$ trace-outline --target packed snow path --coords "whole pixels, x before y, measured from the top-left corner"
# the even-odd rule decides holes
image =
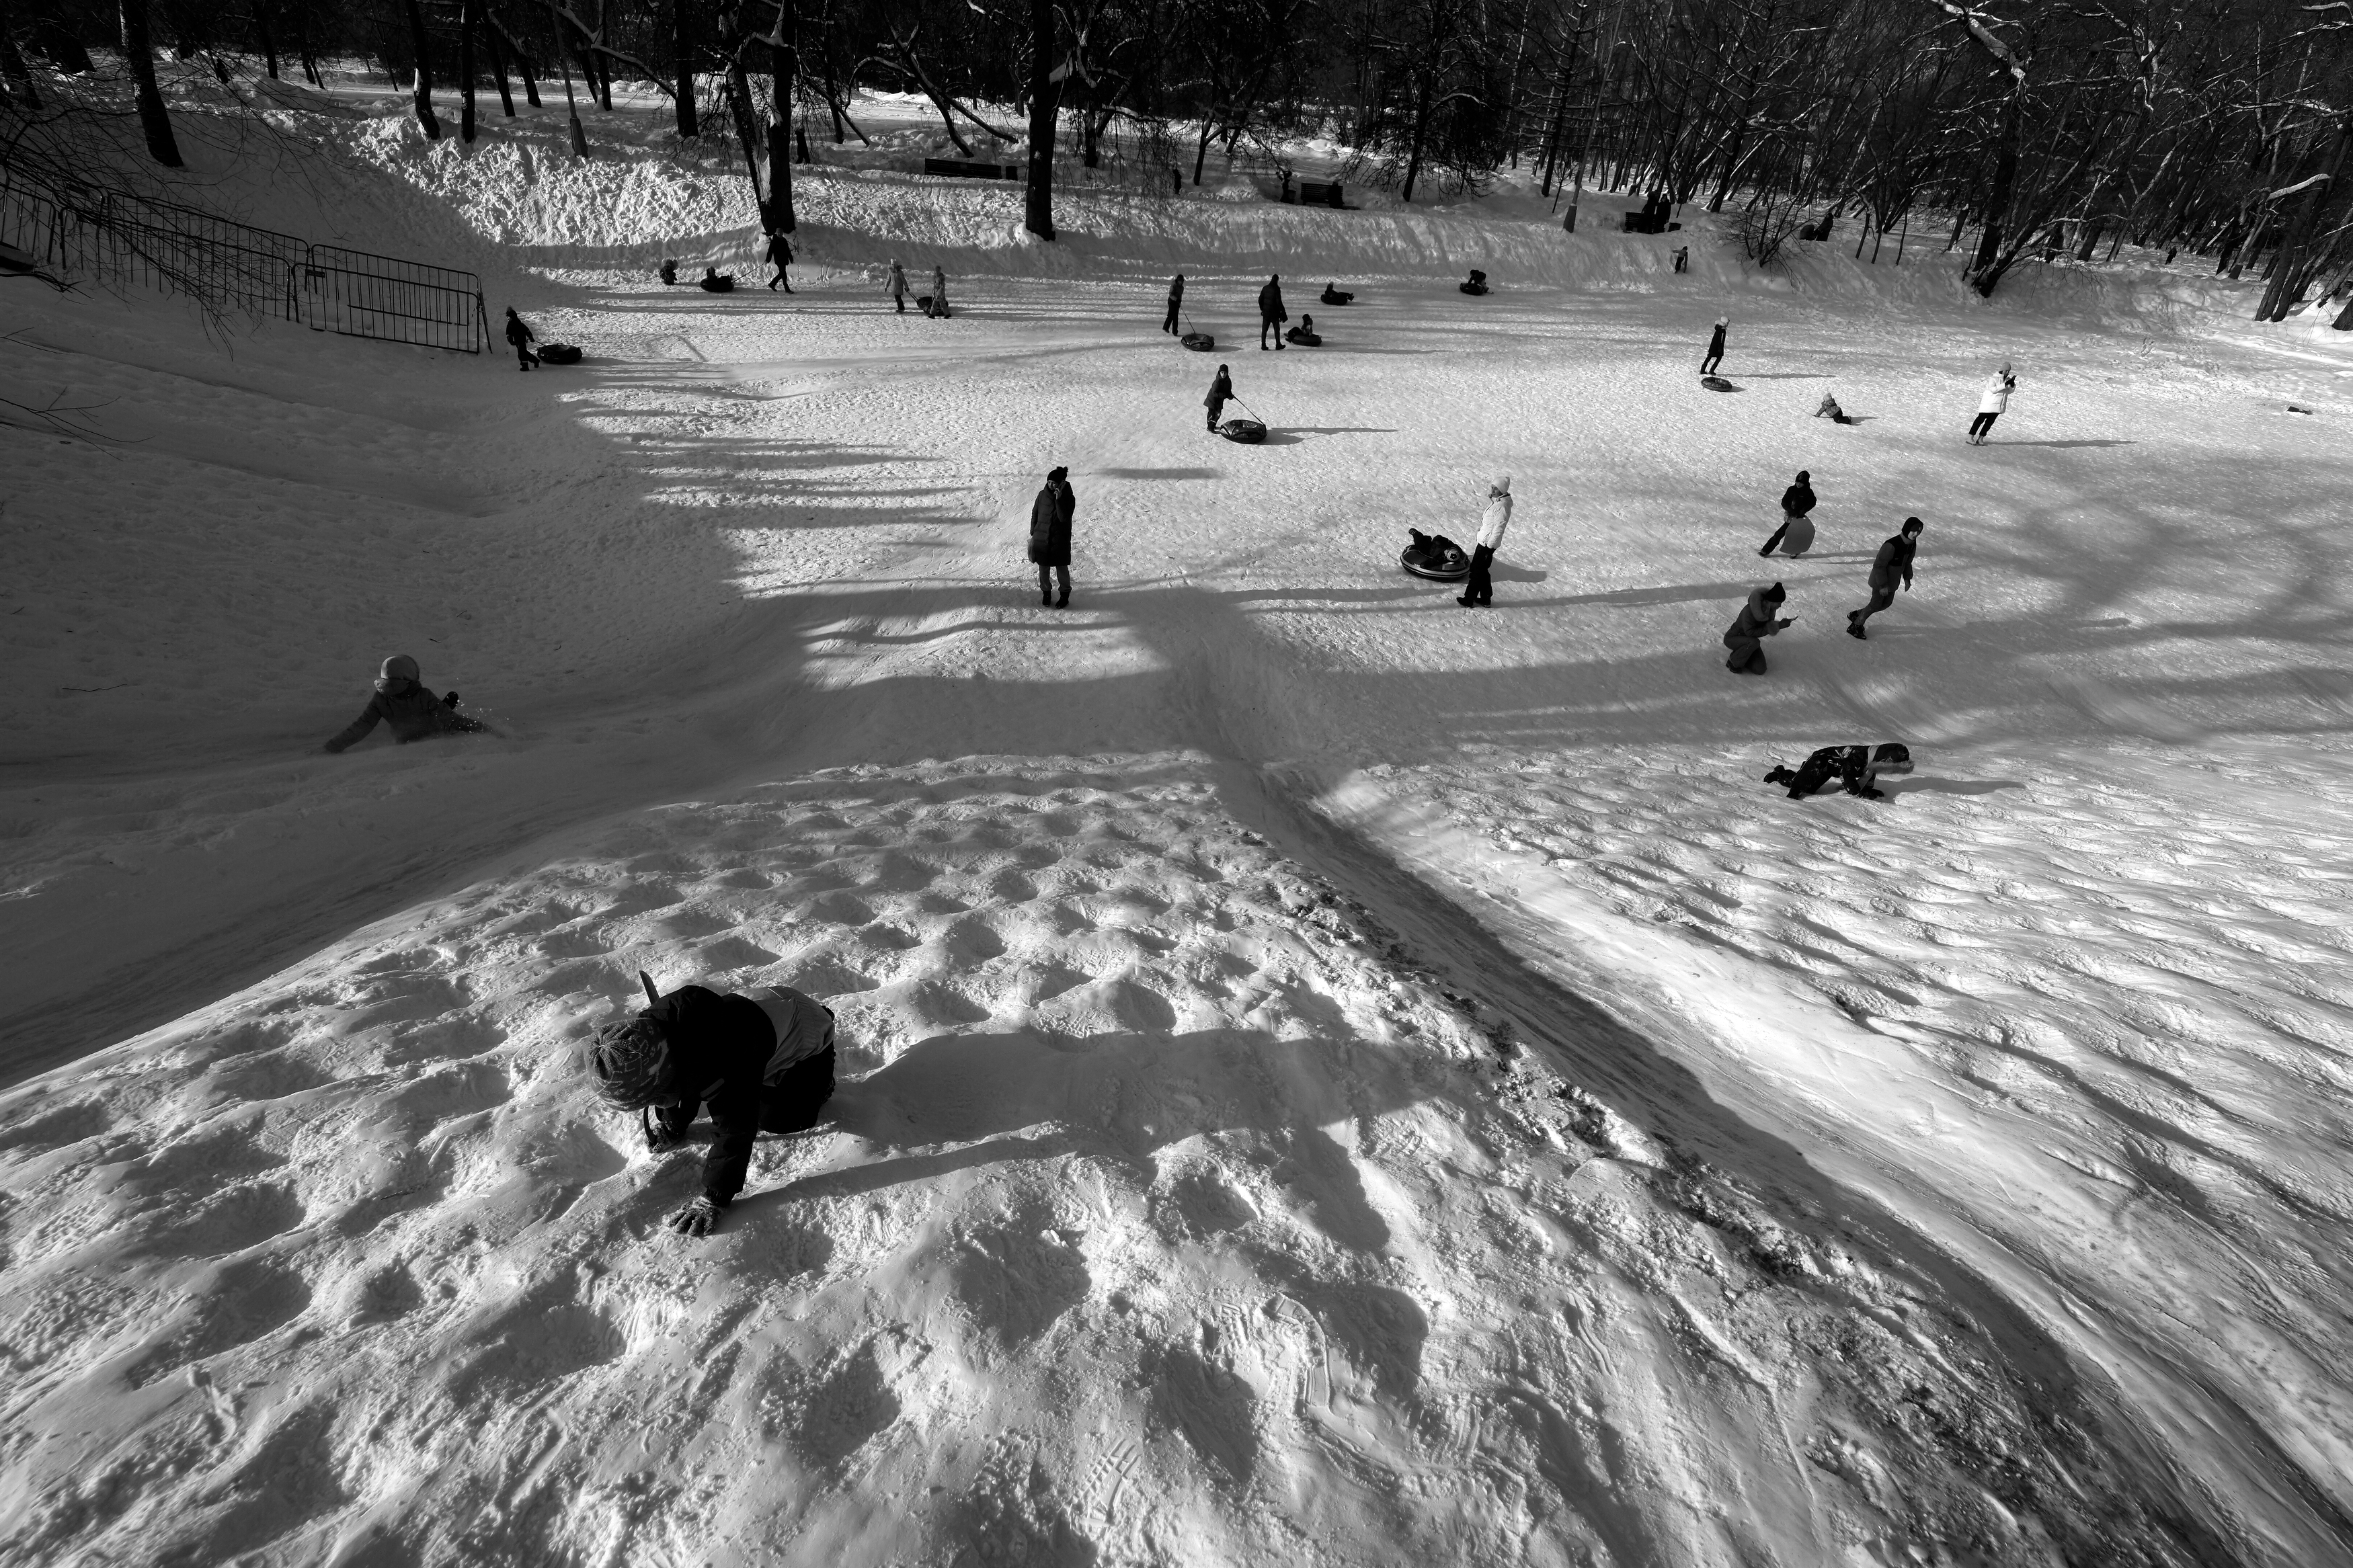
[[[372,385],[327,388],[313,343],[263,340],[231,370],[142,343],[100,356],[111,307],[47,306],[35,331],[153,431],[111,466],[10,433],[11,529],[37,541],[11,737],[51,771],[11,788],[11,951],[29,955],[11,1041],[30,1060],[194,1012],[9,1093],[5,1105],[8,1536],[21,1558],[539,1559],[1151,1562],[2345,1562],[2345,861],[2344,424],[2274,412],[2327,394],[2328,371],[2181,341],[1745,297],[1721,397],[1692,368],[1721,300],[1367,286],[1314,352],[1185,353],[1157,336],[1149,285],[989,282],[947,323],[892,316],[868,279],[835,272],[794,299],[617,292],[540,321],[598,361],[577,374],[391,362]],[[703,1248],[657,1232],[693,1179],[580,1097],[568,1058],[639,969],[825,994],[852,1042],[833,1122],[764,1147],[746,1201]],[[310,757],[396,647],[508,724],[503,742]],[[1467,536],[1488,479],[1508,472],[1520,502],[1491,612],[1472,616],[1393,566],[1408,523]],[[1785,802],[1757,775],[1827,741],[1891,737],[1923,760],[1890,803]],[[1029,494],[1056,463],[1080,489],[1074,607],[1041,610],[1019,549]],[[1918,583],[1859,645],[1834,634],[1875,542],[1911,511],[1929,520]],[[1799,616],[1762,682],[1726,675],[1716,639],[1748,584],[1777,574]],[[1804,467],[1824,497],[1815,557],[1757,570],[1778,489]],[[1219,359],[1277,437],[1252,450],[1204,436],[1198,402]],[[1961,447],[1975,372],[2013,357],[2025,384],[1989,447]],[[1239,343],[1254,278],[1195,278],[1195,316]],[[274,442],[242,437],[257,397],[284,411]],[[249,596],[201,616],[203,571]],[[289,969],[275,955],[389,914]],[[1827,384],[1863,426],[1808,420]]]

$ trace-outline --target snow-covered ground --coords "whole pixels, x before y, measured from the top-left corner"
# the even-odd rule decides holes
[[[2353,692],[2343,521],[2353,348],[2306,321],[2254,328],[2242,290],[2157,268],[2033,271],[1988,306],[1964,302],[1933,247],[1899,273],[1816,247],[1762,280],[1702,224],[1682,278],[1660,239],[1554,228],[1533,196],[1336,215],[1223,200],[1066,199],[1056,247],[1018,241],[1017,191],[812,172],[796,296],[663,291],[649,258],[749,259],[741,190],[596,121],[597,163],[555,156],[560,111],[469,153],[364,113],[305,128],[333,144],[302,180],[222,186],[259,222],[460,258],[590,361],[565,372],[269,330],[220,346],[168,302],[9,295],[0,393],[93,405],[104,446],[7,428],[0,716],[0,1068],[1,1562],[2306,1563],[2353,1562],[2348,887]],[[580,1092],[574,1055],[647,969],[663,983],[798,984],[839,1011],[848,1045],[831,1121],[760,1149],[748,1194],[709,1243],[658,1227],[695,1186],[696,1152],[653,1160]],[[498,739],[317,755],[395,650],[501,727]],[[1487,613],[1395,569],[1409,524],[1468,537],[1489,480],[1508,473],[1519,504]],[[1826,742],[1893,739],[1921,763],[1883,802],[1783,800],[1759,775]],[[1030,494],[1061,463],[1080,496],[1073,607],[1041,609],[1020,551]],[[1875,544],[1908,512],[1927,521],[1916,583],[1860,645],[1838,634]],[[1797,616],[1763,681],[1727,675],[1717,639],[1749,585],[1779,577]],[[1327,346],[1248,357],[1261,268],[1278,266]],[[955,275],[953,321],[892,315],[873,268],[891,255]],[[1253,449],[1204,435],[1198,400],[1218,359],[1275,435]],[[1823,497],[1810,558],[1755,558],[1799,468]],[[1984,371],[2010,358],[2022,386],[1989,447],[1959,442]],[[1167,268],[1222,352],[1188,355],[1155,331]],[[1694,384],[1707,321],[1731,312],[1730,395]],[[1808,418],[1827,389],[1862,424]]]

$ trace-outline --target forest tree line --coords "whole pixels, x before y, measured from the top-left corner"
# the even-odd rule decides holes
[[[2111,258],[2124,244],[2211,257],[2218,271],[2263,279],[2261,319],[2353,286],[2353,0],[0,0],[0,112],[25,123],[110,74],[127,79],[151,155],[179,161],[169,113],[153,75],[159,55],[216,72],[322,82],[325,61],[366,58],[411,89],[424,133],[472,139],[521,101],[568,103],[575,152],[621,82],[663,94],[681,137],[725,137],[740,146],[766,229],[793,229],[792,166],[807,140],[860,141],[859,89],[919,93],[939,117],[942,148],[976,160],[1027,160],[1029,226],[1051,239],[1056,159],[1092,165],[1151,147],[1178,183],[1200,183],[1212,151],[1289,180],[1301,141],[1322,137],[1341,150],[1345,178],[1397,192],[1479,190],[1504,169],[1522,169],[1567,208],[1590,185],[1736,213],[1751,255],[1766,262],[1790,235],[1844,241],[1875,260],[1888,241],[1961,250],[1968,282],[1987,294],[2021,260]],[[455,128],[435,109],[435,89],[460,96]]]

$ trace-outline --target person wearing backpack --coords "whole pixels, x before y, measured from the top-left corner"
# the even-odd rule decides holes
[[[697,1117],[707,1108],[716,1136],[703,1162],[702,1193],[665,1222],[671,1230],[691,1238],[708,1236],[744,1185],[752,1149],[759,1133],[797,1133],[816,1125],[835,1085],[835,1016],[811,997],[786,985],[730,994],[691,984],[664,994],[641,973],[648,1005],[632,1016],[609,1022],[596,1032],[586,1058],[595,1093],[611,1109],[638,1114],[647,1150],[659,1155],[679,1147]]]

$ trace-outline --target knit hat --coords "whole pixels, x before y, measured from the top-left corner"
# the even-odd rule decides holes
[[[1493,492],[1508,495],[1510,491],[1511,480],[1509,477],[1503,477],[1495,480],[1493,489]]]
[[[608,1023],[597,1031],[588,1055],[588,1069],[596,1079],[598,1097],[616,1110],[631,1112],[651,1106],[667,1094],[670,1068],[668,1044],[659,1025],[641,1015]]]
[[[1049,471],[1046,477],[1050,482],[1058,482],[1067,478],[1068,470],[1066,467],[1056,467]]]

